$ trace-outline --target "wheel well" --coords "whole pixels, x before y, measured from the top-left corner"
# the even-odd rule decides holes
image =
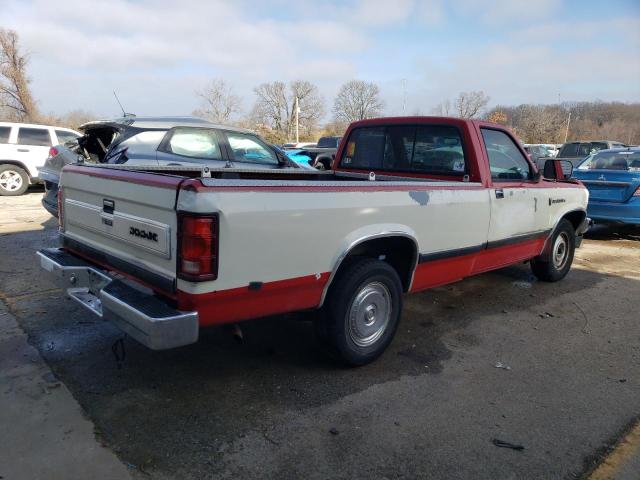
[[[564,215],[563,218],[564,218],[570,221],[574,228],[574,230],[577,230],[584,220],[586,216],[586,212],[582,211],[573,211]]]
[[[352,260],[361,257],[382,259],[394,268],[400,277],[403,287],[404,293],[409,290],[418,255],[417,246],[414,240],[408,237],[400,236],[385,237],[370,239],[356,245],[350,250],[339,266],[336,276],[350,264]]]
[[[31,176],[28,169],[25,165],[20,162],[13,160],[0,160],[0,166],[7,164],[13,165],[19,167],[24,170],[28,177],[31,182]]]

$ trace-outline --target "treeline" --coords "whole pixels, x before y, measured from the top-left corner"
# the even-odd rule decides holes
[[[486,113],[485,119],[508,126],[526,143],[562,143],[574,140],[615,140],[634,145],[640,144],[640,103],[605,102],[597,101],[593,102],[565,102],[553,105],[525,104],[514,106],[497,106]]]

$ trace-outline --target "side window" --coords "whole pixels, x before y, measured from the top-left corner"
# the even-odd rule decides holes
[[[45,129],[37,128],[25,128],[21,127],[18,131],[18,135],[17,142],[19,145],[40,146],[52,146],[49,130]]]
[[[510,136],[501,131],[497,130],[482,128],[481,130],[489,161],[492,179],[500,181],[517,180],[526,180],[530,178],[531,172],[529,163],[524,157]]]
[[[607,143],[599,142],[591,142],[590,146],[590,150],[589,153],[609,148]]]
[[[452,175],[461,175],[465,173],[466,167],[462,141],[458,129],[454,127],[442,126],[418,126],[416,133],[412,165],[412,170],[437,174]]]
[[[573,157],[578,156],[578,150],[579,144],[575,143],[570,143],[572,144],[567,144],[563,147],[562,148],[558,156],[561,157]]]
[[[214,130],[207,129],[191,128],[175,128],[164,148],[168,152],[187,157],[211,160],[221,160],[222,158],[219,145],[218,136]]]
[[[578,157],[585,157],[589,155],[591,153],[594,148],[591,143],[581,143],[579,146],[577,154]],[[598,150],[600,149],[596,149],[596,151]]]
[[[0,143],[8,143],[11,130],[11,127],[8,127],[0,126]]]
[[[62,130],[55,130],[55,131],[58,141],[59,144],[63,144],[76,139],[80,136],[79,135],[73,132],[66,131]]]
[[[226,136],[233,155],[233,160],[239,162],[243,162],[267,164],[278,164],[278,160],[274,151],[267,145],[254,136],[239,133],[227,132]]]

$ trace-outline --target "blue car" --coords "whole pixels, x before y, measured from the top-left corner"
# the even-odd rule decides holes
[[[630,148],[601,150],[589,156],[579,164],[574,173],[575,178],[582,181],[589,191],[588,216],[598,223],[621,223],[635,225],[640,225],[640,147],[628,147]]]
[[[305,169],[316,170],[311,164],[312,160],[308,155],[304,154],[304,150],[300,149],[289,149],[285,150],[280,147],[276,145],[272,147],[284,155],[290,160],[296,163],[300,167]]]

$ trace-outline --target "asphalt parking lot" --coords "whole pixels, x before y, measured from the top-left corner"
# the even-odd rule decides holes
[[[343,369],[324,357],[314,341],[308,313],[246,322],[243,327],[245,342],[239,345],[225,328],[204,331],[198,344],[170,351],[152,352],[126,338],[124,361],[116,362],[111,346],[122,336],[117,329],[94,318],[63,296],[40,270],[34,251],[57,244],[56,222],[39,204],[42,192],[34,191],[20,198],[0,197],[0,298],[58,379],[68,388],[94,426],[97,437],[124,463],[135,478],[319,478],[561,479],[585,477],[640,417],[640,230],[618,234],[608,229],[595,229],[578,252],[572,270],[566,280],[552,285],[535,281],[527,264],[508,268],[408,297],[400,329],[389,350],[374,364],[356,369]],[[523,446],[522,450],[497,447],[493,439]]]

